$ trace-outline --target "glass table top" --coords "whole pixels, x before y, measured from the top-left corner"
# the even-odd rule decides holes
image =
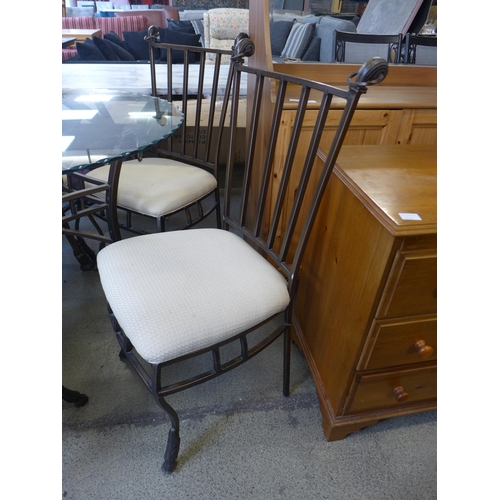
[[[172,135],[182,124],[184,116],[177,106],[165,100],[146,95],[110,90],[62,89],[62,172],[65,173],[102,166],[120,158],[126,158],[151,146]]]

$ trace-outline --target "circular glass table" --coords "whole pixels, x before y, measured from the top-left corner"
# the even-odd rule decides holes
[[[141,157],[142,152],[172,135],[183,123],[184,117],[182,113],[174,104],[162,99],[146,95],[111,90],[63,89],[62,94],[62,172],[67,180],[63,184],[63,234],[69,237],[91,238],[107,242],[120,240],[117,210],[117,195],[120,169],[124,160]],[[83,217],[105,212],[109,235],[80,231],[78,221],[72,229],[71,223]],[[111,165],[107,183],[97,183],[90,185],[86,173],[91,170],[107,164]],[[105,204],[92,196],[99,192],[105,192]]]

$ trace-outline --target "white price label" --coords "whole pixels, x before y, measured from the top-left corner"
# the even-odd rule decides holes
[[[422,220],[420,216],[418,214],[414,213],[399,213],[399,216],[404,220]]]

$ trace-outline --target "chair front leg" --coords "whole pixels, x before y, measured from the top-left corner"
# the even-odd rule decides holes
[[[164,456],[164,462],[162,466],[162,471],[167,474],[172,473],[175,468],[177,462],[176,461],[179,451],[180,446],[180,442],[179,429],[172,427],[169,432],[166,450]]]
[[[153,365],[153,374],[152,378],[153,384],[152,392],[156,401],[167,413],[171,420],[171,428],[169,431],[166,450],[164,456],[164,462],[162,466],[162,471],[168,474],[172,473],[175,468],[180,447],[180,435],[179,431],[180,423],[177,412],[165,401],[165,398],[159,395],[161,388],[161,368],[157,365]]]
[[[290,381],[291,341],[291,327],[287,326],[283,334],[284,338],[284,343],[283,350],[284,348],[283,357],[283,396],[288,397],[290,393]]]

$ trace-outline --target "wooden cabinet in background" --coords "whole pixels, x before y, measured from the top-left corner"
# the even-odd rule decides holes
[[[437,95],[435,87],[423,86],[396,88],[389,86],[380,86],[369,89],[367,94],[362,96],[355,112],[344,142],[345,145],[369,145],[386,144],[401,145],[418,144],[437,145]],[[289,137],[292,131],[296,109],[294,94],[290,92],[281,121],[282,137]],[[341,117],[341,108],[337,112],[335,100],[325,126],[332,130],[332,139]],[[315,116],[314,104],[311,104],[311,110],[306,113],[311,115],[310,123],[313,124]],[[286,150],[286,140],[278,142],[278,150],[282,144]]]
[[[437,233],[436,210],[436,148],[431,146],[344,146],[339,158],[315,224],[302,266],[294,326],[296,337],[307,359],[317,387],[323,421],[323,429],[328,440],[336,440],[385,418],[437,408]]]

